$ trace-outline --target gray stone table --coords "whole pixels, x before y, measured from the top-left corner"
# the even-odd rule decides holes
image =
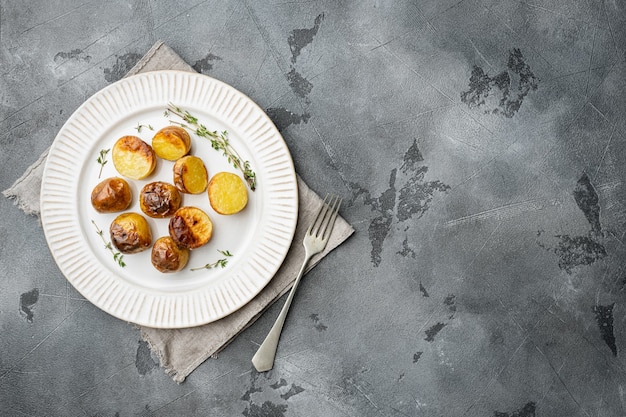
[[[283,304],[279,302],[214,359],[205,362],[181,384],[174,383],[160,368],[136,329],[94,307],[69,285],[51,257],[38,218],[25,215],[7,198],[0,198],[0,415],[7,416],[479,416],[622,416],[626,414],[626,181],[625,90],[626,14],[623,2],[606,0],[552,1],[473,0],[411,1],[83,1],[1,0],[0,11],[0,189],[7,189],[53,140],[65,120],[92,94],[122,77],[157,40],[163,40],[198,71],[233,85],[261,105],[282,132],[298,172],[316,192],[335,192],[344,198],[343,214],[357,232],[310,273],[302,283],[286,325],[274,370],[257,374],[249,362]]]

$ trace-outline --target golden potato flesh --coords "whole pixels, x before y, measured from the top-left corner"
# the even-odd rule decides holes
[[[132,201],[132,193],[129,185],[124,179],[116,177],[106,179],[95,186],[91,194],[91,203],[95,210],[101,213],[111,213],[126,210],[130,205]]]
[[[150,227],[146,219],[141,215],[137,213],[123,213],[116,217],[110,226],[110,233],[111,241],[116,248],[121,252],[125,254],[131,254],[140,252],[149,248],[152,243],[152,235]]]
[[[208,183],[208,173],[204,163],[201,159],[195,156],[189,155],[177,160],[174,165],[173,172],[174,183],[177,189],[183,193],[196,194],[202,193],[206,190]]]
[[[156,240],[152,248],[151,255],[151,261],[154,267],[161,272],[166,273],[176,272],[179,271],[185,267],[189,258],[189,249],[179,247],[169,236],[164,236]]]
[[[156,166],[156,156],[151,146],[136,136],[124,136],[116,141],[112,149],[112,157],[113,163],[117,171],[123,176],[133,179],[143,179],[152,173]]]
[[[167,160],[174,161],[184,156],[189,152],[191,145],[191,140],[189,134],[184,128],[177,126],[168,126],[157,131],[152,140],[152,146],[157,156]]]
[[[229,215],[237,213],[244,209],[247,204],[248,200],[247,188],[244,182],[238,175],[228,172],[220,172],[213,176],[208,186],[208,195],[211,207],[219,214]]]
[[[145,185],[142,189],[139,197],[140,207],[143,212],[150,217],[155,218],[163,218],[172,216],[180,207],[182,203],[182,198],[179,192],[174,185],[165,182],[157,181]]]
[[[213,225],[209,217],[205,212],[198,208],[190,206],[186,206],[179,209],[170,220],[169,225],[169,232],[170,236],[177,245],[184,248],[195,249],[205,245],[211,239],[212,235]]]

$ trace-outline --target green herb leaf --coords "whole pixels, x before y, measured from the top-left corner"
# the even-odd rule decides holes
[[[99,157],[96,159],[97,163],[101,165],[98,178],[101,178],[102,171],[104,166],[108,161],[106,160],[106,156],[110,150],[111,149],[101,149],[99,153]]]
[[[217,267],[224,268],[225,268],[228,262],[227,258],[223,258],[215,261],[216,262],[209,263],[201,267],[192,268],[189,270],[194,271],[196,271],[204,269],[213,269]],[[218,249],[217,251],[223,255],[228,257],[232,257],[234,255],[227,250],[223,251]]]
[[[152,131],[155,129],[150,125],[149,124],[147,125],[139,124],[139,122],[136,128],[135,126],[135,128],[139,134],[144,127],[147,128]]]
[[[223,154],[234,167],[242,172],[244,178],[252,191],[256,189],[257,179],[256,174],[252,169],[249,161],[242,161],[240,156],[230,143],[228,138],[228,134],[225,130],[219,133],[216,131],[211,131],[205,126],[199,123],[198,119],[192,115],[186,110],[184,110],[170,103],[164,113],[164,117],[169,117],[172,113],[184,122],[170,120],[170,123],[178,125],[191,130],[197,135],[208,139],[211,143],[212,148],[218,151],[223,151]],[[183,122],[188,123],[191,127],[187,126]]]
[[[113,256],[113,259],[117,262],[120,267],[125,267],[126,265],[123,260],[123,254],[114,250],[112,243],[106,240],[103,232],[97,225],[93,219],[91,221],[95,228],[97,233],[103,241],[105,249],[111,252]]]

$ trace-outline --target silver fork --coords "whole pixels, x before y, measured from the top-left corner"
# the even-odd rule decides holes
[[[258,372],[268,371],[272,369],[281,332],[288,312],[298,285],[304,273],[306,267],[312,256],[324,250],[333,228],[342,200],[335,196],[331,196],[327,195],[322,204],[314,220],[308,229],[303,240],[303,245],[305,249],[305,257],[302,266],[290,292],[284,306],[279,314],[275,323],[252,359],[252,363]]]

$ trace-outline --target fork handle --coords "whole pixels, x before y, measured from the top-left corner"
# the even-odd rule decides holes
[[[274,324],[263,342],[252,359],[252,363],[258,372],[264,372],[272,369],[282,329],[295,293],[309,260],[312,256],[307,253],[304,261],[287,299]]]

